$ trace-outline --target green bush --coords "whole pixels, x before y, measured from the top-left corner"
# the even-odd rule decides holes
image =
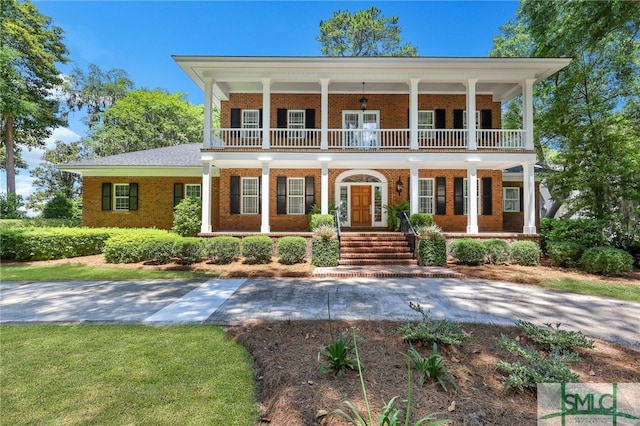
[[[326,226],[335,227],[335,220],[333,215],[329,214],[313,214],[310,216],[309,229],[314,232],[318,227]]]
[[[603,246],[607,241],[604,235],[602,222],[592,219],[546,219],[541,222],[541,243],[545,251],[551,243],[564,242],[569,242],[577,244],[585,248]]]
[[[303,260],[306,254],[307,246],[307,240],[302,237],[289,236],[291,237],[283,237],[279,239],[277,246],[278,255],[281,263],[289,265],[295,264]]]
[[[337,238],[337,230],[333,225],[323,224],[314,229],[313,238],[316,238],[324,240],[331,240]]]
[[[572,242],[551,242],[547,244],[547,255],[554,266],[563,267],[574,267],[578,266],[581,257],[584,251],[584,247]]]
[[[409,302],[409,307],[422,316],[422,320],[418,323],[410,323],[400,327],[399,330],[404,335],[404,339],[410,342],[419,342],[425,345],[430,345],[435,342],[438,343],[449,344],[458,346],[467,340],[471,339],[470,335],[464,331],[460,324],[452,322],[447,319],[436,320],[430,317],[429,311],[425,312],[421,305]]]
[[[273,242],[270,237],[263,235],[253,236],[246,237],[242,240],[241,249],[241,253],[248,263],[255,264],[263,264],[268,263],[273,255]]]
[[[432,215],[424,213],[415,213],[410,216],[410,222],[414,227],[418,228],[427,227],[433,225],[434,223]]]
[[[57,192],[53,198],[46,203],[42,211],[42,217],[46,219],[66,219],[74,217],[74,207],[72,202],[61,193]]]
[[[66,258],[98,254],[102,252],[104,246],[111,235],[108,230],[99,228],[30,228],[23,231],[2,237],[3,255],[15,255],[15,260],[45,260]],[[4,247],[6,241],[7,247]],[[8,231],[4,230],[3,234]]]
[[[182,200],[174,209],[174,217],[172,230],[179,235],[184,236],[195,236],[200,232],[202,220],[201,218],[202,212],[202,203],[200,199],[193,197],[189,197]]]
[[[484,263],[485,259],[485,247],[480,241],[468,238],[461,238],[452,241],[449,245],[449,254],[463,264],[472,265],[479,265]]]
[[[516,241],[511,244],[511,255],[514,263],[521,265],[528,266],[534,266],[539,264],[540,260],[540,251],[539,246],[535,243],[531,241]]]
[[[385,205],[385,209],[387,210],[387,221],[389,230],[394,231],[399,231],[401,224],[401,218],[402,212],[410,210],[410,205],[408,200],[404,200],[396,204],[390,205]]]
[[[425,266],[446,266],[447,262],[447,253],[446,240],[443,235],[437,232],[430,232],[421,234],[418,245],[418,254],[421,264]]]
[[[321,267],[331,267],[338,266],[339,262],[339,257],[340,245],[338,239],[328,239],[312,238],[312,258],[311,263],[316,266]]]
[[[486,261],[491,264],[500,265],[505,263],[509,260],[511,253],[511,249],[509,245],[505,240],[497,239],[490,239],[483,242],[484,247],[486,252]]]
[[[144,243],[142,250],[142,260],[146,262],[158,264],[165,264],[169,262],[174,255],[174,247],[176,240],[181,237],[175,236],[169,236],[149,240]]]
[[[239,238],[228,236],[220,236],[209,239],[205,242],[204,253],[213,263],[224,264],[228,264],[237,259],[242,251],[240,249],[241,245],[241,241]]]
[[[589,273],[610,276],[618,275],[632,270],[634,259],[630,254],[622,250],[610,247],[596,247],[585,250],[581,258],[580,263],[585,271]]]
[[[22,228],[9,228],[5,229],[0,229],[0,259],[16,259],[17,248],[21,243],[21,239],[22,235],[26,230]]]
[[[536,343],[539,349],[546,351],[556,351],[563,353],[575,352],[576,348],[594,348],[594,341],[589,339],[580,331],[572,331],[560,329],[560,323],[556,323],[554,327],[549,323],[545,324],[546,328],[539,327],[530,322],[519,320],[516,323],[516,328],[527,336],[527,338]]]
[[[174,254],[179,264],[186,265],[190,265],[198,262],[202,260],[203,250],[203,241],[201,238],[191,237],[183,237],[176,240],[173,249]]]
[[[20,209],[24,207],[23,196],[13,193],[0,193],[0,219],[17,219],[24,218],[27,213]]]
[[[176,235],[164,230],[146,229],[122,229],[106,241],[103,252],[106,262],[111,263],[134,263],[144,261],[144,254],[143,249],[147,241],[175,236]]]

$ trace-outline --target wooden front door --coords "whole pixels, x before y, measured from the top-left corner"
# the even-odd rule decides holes
[[[355,227],[360,226],[371,226],[372,223],[371,218],[371,186],[352,185],[351,188],[351,226]]]

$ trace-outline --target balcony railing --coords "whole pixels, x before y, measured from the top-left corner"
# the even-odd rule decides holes
[[[323,149],[321,141],[322,130],[316,129],[270,129],[268,146],[263,140],[263,129],[235,129],[213,129],[211,133],[211,145],[204,148],[223,149],[300,149],[318,150]],[[333,150],[410,150],[410,129],[328,129],[326,149]],[[418,149],[422,150],[437,149],[468,149],[468,131],[463,129],[418,130]],[[524,130],[486,129],[477,129],[476,134],[476,147],[480,149],[524,149]]]

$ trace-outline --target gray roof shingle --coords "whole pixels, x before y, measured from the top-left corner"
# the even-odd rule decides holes
[[[64,165],[65,167],[84,166],[103,166],[107,167],[120,166],[182,166],[201,167],[200,157],[202,144],[196,143],[194,144],[184,144],[120,154],[102,157],[94,159],[68,163]]]

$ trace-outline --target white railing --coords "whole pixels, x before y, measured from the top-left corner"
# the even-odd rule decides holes
[[[327,129],[328,139],[326,148],[334,150],[383,149],[390,150],[404,150],[410,148],[410,129]],[[225,149],[263,149],[263,129],[242,129],[234,128],[232,129],[213,129],[211,133],[211,145],[204,148]],[[322,149],[321,138],[322,131],[318,129],[270,129],[269,135],[270,141],[269,148],[282,149]],[[434,129],[432,130],[420,130],[418,134],[418,146],[419,150],[440,149],[468,149],[467,136],[467,129]],[[490,129],[492,130],[477,129],[476,133],[477,149],[523,149],[525,130]]]

